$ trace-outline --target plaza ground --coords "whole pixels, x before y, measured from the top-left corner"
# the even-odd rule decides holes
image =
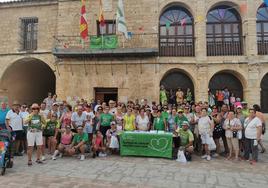
[[[75,158],[65,157],[56,161],[48,160],[42,166],[34,163],[32,167],[26,166],[27,160],[26,156],[15,158],[15,164],[13,169],[7,169],[7,173],[4,177],[0,177],[0,188],[12,188],[16,187],[25,188],[76,188],[99,187],[165,187],[173,187],[180,188],[187,187],[196,188],[200,187],[209,188],[232,187],[267,188],[268,180],[268,153],[260,154],[260,162],[254,166],[244,161],[239,162],[227,161],[222,157],[215,158],[209,162],[203,160],[198,156],[193,156],[193,162],[186,164],[181,164],[173,160],[154,158],[130,157],[110,156],[106,158],[99,158],[93,159],[88,157],[85,161],[80,161]],[[268,143],[266,138],[265,144],[267,148]]]

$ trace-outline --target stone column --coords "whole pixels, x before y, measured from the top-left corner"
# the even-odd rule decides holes
[[[260,104],[260,93],[261,89],[259,84],[259,75],[260,73],[259,68],[259,64],[251,64],[250,66],[249,64],[248,83],[248,88],[246,90],[245,94],[248,94],[245,97],[245,98],[249,103],[249,105],[258,104]]]
[[[206,65],[204,61],[201,66],[201,64],[197,65],[197,72],[196,77],[197,75],[197,81],[195,91],[195,99],[197,102],[200,101],[208,101],[208,76],[207,72],[208,70],[207,63]]]
[[[201,61],[205,61],[207,59],[206,42],[206,4],[204,1],[200,0],[196,0],[195,3],[195,13],[194,18],[195,26],[194,24],[195,30],[195,54],[197,62]]]

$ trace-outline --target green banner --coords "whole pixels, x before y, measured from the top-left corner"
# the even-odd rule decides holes
[[[118,40],[117,36],[113,35],[106,35],[102,36],[91,36],[90,39],[90,48],[93,49],[114,49],[118,47]]]
[[[123,156],[140,156],[155,157],[172,158],[172,146],[173,138],[171,133],[145,133],[127,132],[123,132],[120,136],[120,155]]]

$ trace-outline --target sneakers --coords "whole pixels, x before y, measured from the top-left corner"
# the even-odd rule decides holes
[[[52,158],[52,160],[56,160],[57,159],[56,156],[53,155]]]
[[[61,159],[63,157],[63,153],[60,153],[59,156]]]
[[[58,149],[57,151],[56,149],[52,157],[52,160],[56,160],[56,157],[59,153]]]
[[[100,152],[99,155],[99,157],[106,157],[108,155],[105,153]]]
[[[207,155],[204,155],[200,158],[205,159],[207,158]]]
[[[85,155],[81,155],[80,160],[80,161],[84,161],[85,159]]]
[[[46,159],[46,157],[44,155],[41,157],[41,161],[45,161]]]
[[[215,153],[211,156],[214,157],[218,157],[220,155],[216,153]]]
[[[211,156],[209,155],[208,154],[206,160],[209,161],[211,160]]]

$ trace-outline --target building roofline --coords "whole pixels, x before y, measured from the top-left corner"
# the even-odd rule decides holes
[[[40,5],[44,5],[57,4],[58,2],[58,0],[12,0],[10,1],[4,2],[0,2],[0,8],[6,8],[25,6]]]

